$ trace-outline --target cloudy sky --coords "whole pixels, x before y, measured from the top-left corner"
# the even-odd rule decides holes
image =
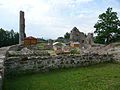
[[[66,32],[70,32],[71,29],[75,26],[82,32],[88,33],[89,32],[94,32],[95,29],[93,27],[95,23],[96,23],[98,19],[98,15],[104,12],[105,12],[108,7],[112,7],[114,12],[115,10],[118,14],[119,20],[120,18],[120,0],[0,0],[0,28],[2,28],[8,30],[9,30],[13,29],[18,32],[19,30],[19,11],[22,10],[26,13],[25,14],[26,32],[27,36],[32,36],[41,38],[42,37],[46,39],[51,38],[56,38],[59,36],[63,36]]]

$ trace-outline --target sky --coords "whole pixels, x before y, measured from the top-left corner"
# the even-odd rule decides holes
[[[108,7],[112,7],[114,9],[112,10],[118,13],[119,20],[120,18],[120,0],[0,0],[0,28],[2,28],[6,30],[9,30],[13,29],[14,31],[19,32],[19,14],[20,10],[24,11],[25,13],[25,31],[27,36],[33,36],[39,38],[43,38],[47,39],[52,38],[50,39],[55,39],[58,37],[64,36],[65,33],[71,31],[73,27],[77,27],[81,32],[88,33],[93,33],[95,29],[94,26],[98,19],[98,16],[107,10]]]

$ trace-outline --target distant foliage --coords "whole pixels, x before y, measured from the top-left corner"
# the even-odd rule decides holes
[[[104,44],[108,44],[113,42],[120,41],[120,21],[117,16],[117,12],[112,12],[112,8],[108,8],[106,12],[99,15],[99,20],[98,21],[94,26],[95,30],[96,29],[94,33],[98,35],[95,37],[95,42],[97,43]]]
[[[66,32],[68,33],[64,33],[66,34],[62,37],[58,37],[55,41],[57,42],[61,42],[64,43],[69,41],[70,37],[70,33]]]
[[[56,42],[64,42],[64,37],[58,37],[56,40]]]
[[[12,31],[14,30],[8,31],[1,28],[0,31],[0,47],[13,45],[16,44],[20,43],[19,42],[19,33],[17,32]]]
[[[37,38],[37,42],[42,43],[47,43],[48,41],[43,38]]]
[[[70,39],[70,33],[67,32],[64,36],[65,39]]]

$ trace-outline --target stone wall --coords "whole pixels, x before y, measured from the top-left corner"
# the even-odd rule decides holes
[[[2,90],[3,81],[4,77],[4,70],[5,66],[4,68],[4,62],[6,58],[6,54],[7,50],[9,50],[10,47],[3,47],[1,48],[0,49],[0,90]]]
[[[8,77],[10,76],[14,77],[14,75],[22,74],[24,73],[31,72],[29,73],[38,72],[42,72],[49,71],[55,69],[65,68],[76,67],[86,66],[100,63],[107,62],[113,62],[120,63],[120,48],[118,47],[114,47],[109,49],[105,47],[105,48],[99,49],[101,50],[95,49],[87,50],[87,52],[83,52],[83,54],[81,55],[66,55],[52,56],[47,52],[39,50],[32,50],[25,48],[22,47],[24,46],[14,45],[12,46],[0,48],[0,90],[2,90],[2,86],[3,80],[4,77]],[[93,51],[99,52],[101,51],[102,53],[95,54],[95,52]]]
[[[4,71],[4,66],[3,65],[5,57],[6,56],[0,55],[0,90],[2,90],[2,87],[3,83],[2,85],[3,81]]]
[[[6,76],[13,75],[17,73],[36,72],[43,72],[48,71],[53,69],[66,68],[75,67],[86,66],[94,64],[96,64],[104,62],[111,62],[113,60],[113,56],[111,55],[103,54],[105,55],[92,54],[88,55],[88,54],[84,55],[81,55],[83,56],[77,55],[70,55],[48,56],[43,56],[27,55],[18,55],[6,57],[8,58],[5,61],[5,72]]]

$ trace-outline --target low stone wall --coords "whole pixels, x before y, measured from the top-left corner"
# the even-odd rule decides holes
[[[96,54],[92,53],[92,54],[78,55],[69,55],[49,56],[51,55],[47,52],[44,52],[40,50],[37,50],[33,51],[18,45],[12,45],[14,46],[0,48],[0,90],[2,90],[2,85],[4,76],[4,74],[6,78],[7,77],[11,76],[14,77],[14,75],[16,75],[29,72],[42,72],[49,71],[55,69],[66,68],[75,67],[86,66],[100,63],[107,62],[113,62],[120,63],[120,52],[118,48],[117,49],[117,50],[106,51],[106,53],[102,54]],[[7,51],[7,55],[6,53]],[[9,55],[8,53],[9,51]],[[116,52],[117,51],[119,52]]]
[[[12,75],[16,75],[14,74],[18,73],[35,72],[43,72],[48,71],[54,69],[64,68],[75,67],[86,66],[94,64],[96,64],[104,62],[111,62],[113,60],[113,56],[111,55],[105,55],[92,54],[88,55],[84,55],[80,56],[81,55],[77,56],[75,55],[55,56],[33,56],[27,55],[29,56],[24,55],[20,56],[15,56],[7,57],[7,59],[5,61],[5,72],[6,76]]]

